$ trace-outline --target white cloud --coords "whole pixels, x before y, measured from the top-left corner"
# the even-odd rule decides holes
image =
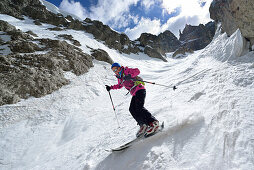
[[[141,18],[143,19],[139,21],[137,26],[132,29],[127,28],[125,32],[129,37],[133,40],[139,37],[141,33],[146,32],[152,33],[152,34],[156,35],[166,30],[170,30],[175,36],[179,38],[179,29],[183,30],[186,24],[193,25],[199,25],[200,23],[204,24],[210,21],[211,19],[210,20],[209,8],[212,1],[213,0],[162,0],[162,2],[161,6],[163,9],[163,14],[165,15],[166,13],[170,14],[176,11],[177,8],[181,10],[179,15],[174,17],[169,18],[167,22],[165,24],[161,24],[159,20],[153,20]],[[201,7],[200,4],[202,2],[206,2],[205,6]]]
[[[91,19],[96,19],[101,21],[105,24],[109,24],[114,27],[121,28],[127,26],[130,21],[131,21],[132,17],[132,16],[129,15],[130,6],[133,5],[137,5],[137,2],[140,0],[99,0],[97,4],[97,5],[91,7],[90,10],[91,11],[90,15]]]
[[[186,24],[194,25],[198,25],[200,24],[198,16],[186,16],[178,15],[180,16],[174,17],[169,19],[166,24],[163,25],[163,29],[161,30],[170,30],[175,36],[179,38],[179,30],[183,31],[184,28]]]
[[[138,15],[134,16],[133,16],[129,14],[129,19],[130,19],[135,23],[133,24],[138,24],[139,20],[140,17]]]
[[[156,35],[160,33],[161,31],[161,27],[160,20],[158,19],[153,20],[147,19],[142,17],[137,26],[132,29],[128,28],[127,28],[125,32],[129,37],[132,40],[136,40],[134,39],[140,38],[138,37],[142,34],[141,33],[147,32],[145,33],[150,33]]]
[[[92,19],[101,21],[105,24],[115,28],[120,28],[127,27],[132,20],[135,23],[137,23],[137,16],[132,16],[129,11],[131,5],[137,5],[138,1],[141,1],[139,0],[99,0],[97,4],[93,6],[91,6],[89,10],[89,14],[86,9],[79,3],[81,2],[75,2],[75,0],[62,0],[62,1],[59,8],[65,11],[73,14],[76,15],[82,19],[84,19],[87,17]]]
[[[181,8],[181,12],[180,15],[183,16],[189,17],[198,16],[199,20],[203,21],[207,21],[209,16],[206,15],[209,14],[209,7],[212,1],[212,0],[174,0],[161,0],[163,1],[161,7],[166,10],[169,14],[173,13],[176,9],[180,7]],[[199,5],[203,2],[206,2],[205,6],[201,7],[201,5]]]
[[[211,21],[209,12],[209,8],[212,1],[213,0],[187,0],[189,1],[182,0],[178,0],[178,4],[179,3],[176,7],[180,7],[181,9],[181,13],[178,16],[170,18],[164,26],[167,26],[170,31],[174,33],[178,38],[179,36],[179,29],[183,30],[186,24],[193,25],[205,24],[210,21]],[[167,2],[172,0],[163,0],[165,5],[167,6],[169,2]],[[200,4],[202,2],[206,1],[204,2],[206,2],[205,6],[201,7]],[[170,12],[167,8],[168,13],[170,13]]]
[[[142,3],[142,7],[143,5],[147,11],[151,6],[155,4],[155,0],[142,0],[141,5]]]
[[[76,2],[72,0],[71,1],[67,0],[62,0],[62,2],[60,4],[59,8],[64,11],[68,12],[77,16],[82,19],[84,19],[88,16],[87,12],[84,7],[79,3],[81,2]]]

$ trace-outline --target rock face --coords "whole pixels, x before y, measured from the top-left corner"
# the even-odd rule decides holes
[[[0,30],[6,32],[16,31],[16,28],[8,23],[8,22],[1,20],[0,21]]]
[[[64,34],[60,34],[62,35],[58,35],[57,38],[63,38],[63,39],[71,41],[73,45],[80,46],[81,46],[80,42],[72,38],[74,37],[72,35]]]
[[[180,42],[175,36],[173,33],[167,30],[165,32],[161,33],[157,36],[152,34],[146,33],[142,33],[140,37],[137,40],[141,43],[139,44],[143,47],[149,46],[154,49],[158,52],[162,54],[163,55],[165,55],[165,53],[172,52],[179,47],[181,43]]]
[[[215,24],[214,22],[210,22],[205,25],[201,24],[198,26],[196,26],[186,25],[182,33],[180,31],[180,37],[179,39],[182,43],[182,45],[180,46],[185,47],[194,50],[198,50],[202,49],[208,45],[212,40],[214,36],[215,32]]]
[[[92,53],[91,55],[96,59],[100,61],[104,61],[110,63],[108,64],[113,64],[114,62],[108,54],[107,52],[101,49],[94,49],[93,48]]]
[[[19,19],[23,19],[23,15],[26,16],[28,16],[38,21],[55,25],[67,25],[68,22],[67,21],[62,15],[57,15],[53,13],[48,11],[45,6],[41,4],[39,0],[1,0],[0,5],[0,9],[1,13],[9,15]]]
[[[191,53],[195,52],[191,49],[186,47],[182,47],[178,48],[173,54],[172,57],[175,58],[185,57],[186,53]]]
[[[140,47],[144,48],[144,53],[151,57],[161,59],[166,62],[168,61],[163,57],[165,54],[165,53],[172,52],[180,46],[180,42],[175,36],[173,33],[167,30],[165,32],[161,33],[157,36],[149,33],[142,33],[140,37],[136,40],[137,44],[139,44]]]
[[[211,5],[209,9],[210,13],[210,17],[216,21],[217,22],[221,22],[223,31],[225,31],[229,37],[231,35],[239,28],[243,36],[249,40],[250,40],[252,45],[254,44],[254,1],[252,0],[214,0]]]
[[[97,39],[103,41],[111,48],[113,48],[118,50],[121,52],[129,54],[132,53],[136,53],[140,52],[140,49],[139,48],[135,46],[134,42],[131,41],[126,34],[122,33],[120,34],[114,31],[108,26],[103,24],[102,22],[94,20],[95,21],[93,21],[88,18],[86,18],[85,22],[84,27],[83,29],[87,32],[93,34],[96,40]]]
[[[65,41],[46,39],[34,39],[31,32],[25,33],[17,29],[4,21],[0,21],[1,24],[0,29],[6,35],[10,36],[10,41],[4,42],[6,44],[10,46],[12,53],[8,55],[0,55],[0,105],[16,103],[22,98],[27,98],[30,96],[39,97],[51,93],[70,82],[64,77],[64,71],[72,71],[74,74],[79,75],[88,72],[89,68],[93,66],[92,60],[92,56],[89,55],[82,52],[82,50],[73,45],[69,44]],[[46,51],[46,54],[33,54],[37,51]],[[27,53],[25,54],[19,54],[21,53]]]
[[[164,61],[166,61],[164,57],[165,53],[172,52],[176,51],[178,48],[181,52],[182,49],[197,50],[199,50],[207,46],[212,40],[215,33],[215,24],[214,22],[210,22],[205,25],[201,24],[197,26],[186,25],[182,33],[180,31],[180,39],[178,40],[174,35],[174,34],[169,31],[168,30],[162,33],[157,36],[152,34],[146,33],[142,33],[141,35],[136,41],[140,42],[140,46],[145,48],[144,49],[144,53],[150,56],[150,57],[159,58],[163,60]]]
[[[162,53],[160,53],[155,49],[149,46],[146,46],[144,50],[144,53],[153,58],[157,58],[163,60],[164,62],[168,62],[167,61],[161,54]]]
[[[0,75],[1,79],[0,80],[1,84],[0,99],[0,105],[7,104],[11,104],[17,102],[22,98],[26,98],[31,96],[38,97],[48,94],[58,89],[62,86],[68,84],[68,80],[64,78],[63,73],[58,67],[52,68],[57,65],[57,61],[49,55],[36,55],[30,54],[32,55],[14,55],[0,56],[1,63],[0,64]]]

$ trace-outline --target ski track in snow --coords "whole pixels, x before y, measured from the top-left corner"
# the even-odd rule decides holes
[[[239,30],[229,38],[224,34],[217,32],[213,41],[205,49],[197,51],[193,54],[181,59],[172,59],[169,54],[167,63],[156,59],[152,59],[143,54],[135,55],[121,54],[94,40],[92,35],[79,31],[70,30],[60,31],[51,31],[47,30],[51,25],[44,24],[40,26],[33,25],[32,19],[27,18],[22,21],[9,16],[0,14],[0,18],[2,18],[23,31],[31,30],[40,37],[55,39],[58,34],[70,34],[82,44],[81,49],[85,52],[90,53],[90,49],[85,46],[100,48],[108,52],[114,60],[130,67],[138,67],[141,71],[141,75],[145,80],[167,85],[177,85],[178,89],[174,91],[165,87],[147,84],[146,108],[152,112],[159,120],[165,122],[165,127],[163,132],[146,140],[142,141],[123,152],[115,153],[106,152],[105,149],[114,148],[134,138],[137,128],[136,123],[128,112],[131,96],[126,96],[127,91],[123,89],[111,92],[120,124],[119,129],[110,101],[108,93],[105,89],[105,84],[116,84],[117,80],[113,75],[109,64],[95,60],[93,68],[86,74],[78,76],[66,71],[65,75],[72,83],[51,94],[40,98],[31,98],[12,105],[0,106],[0,169],[80,169],[84,170],[93,169],[104,170],[135,169],[214,169],[218,170],[233,169],[254,169],[254,115],[254,52],[246,52],[244,56],[239,57],[244,47],[241,35]]]

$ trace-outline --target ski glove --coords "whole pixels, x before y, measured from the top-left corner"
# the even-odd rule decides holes
[[[106,90],[109,91],[111,90],[111,87],[107,85],[104,86],[106,86]]]
[[[131,80],[132,78],[130,74],[129,74],[125,76],[124,79],[124,80],[128,81],[126,80]]]

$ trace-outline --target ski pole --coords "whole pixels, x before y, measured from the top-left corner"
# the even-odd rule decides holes
[[[142,80],[137,80],[135,81],[140,81],[146,83],[152,84],[160,86],[168,87],[169,88],[173,88],[173,90],[176,90],[178,88],[174,85],[175,86],[169,86],[161,84],[160,84],[153,82],[146,81]]]
[[[116,111],[115,113],[115,108],[113,102],[110,91],[108,91],[111,101],[112,105],[115,115],[118,125],[119,129],[120,127],[119,122],[117,116]]]

